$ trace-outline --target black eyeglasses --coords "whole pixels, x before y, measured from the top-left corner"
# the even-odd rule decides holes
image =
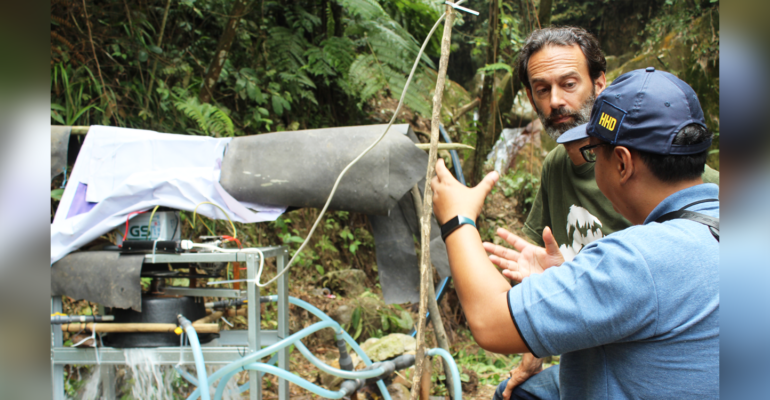
[[[596,155],[593,149],[602,145],[609,144],[606,142],[596,144],[592,145],[588,145],[580,148],[581,154],[586,162],[592,163],[596,162]]]

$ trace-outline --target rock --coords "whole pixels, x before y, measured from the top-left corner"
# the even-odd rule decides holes
[[[320,278],[319,282],[321,287],[329,288],[334,293],[340,293],[344,294],[348,297],[356,297],[363,293],[366,289],[366,276],[363,271],[355,269],[343,269],[345,270],[332,271],[327,273]]]
[[[401,384],[397,383],[393,383],[386,387],[390,395],[393,400],[405,400],[410,399],[410,392],[408,388]]]
[[[339,390],[341,383],[346,379],[332,375],[319,370],[318,374],[321,385],[330,390]],[[339,362],[338,360],[331,361],[327,360],[327,364],[336,369],[340,369]]]
[[[353,311],[354,313],[354,308],[343,304],[333,311],[330,315],[333,319],[341,325],[347,324],[351,322]]]
[[[394,333],[379,339],[373,338],[369,339],[361,345],[362,349],[374,362],[386,360],[408,353],[414,353],[416,350],[416,340],[409,335],[397,333]]]

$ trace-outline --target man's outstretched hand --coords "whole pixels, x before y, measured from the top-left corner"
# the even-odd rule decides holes
[[[546,227],[543,232],[544,248],[531,244],[524,239],[502,228],[497,229],[496,234],[512,246],[515,250],[487,242],[482,243],[485,249],[490,254],[489,258],[493,264],[503,268],[502,274],[517,282],[532,274],[541,273],[548,268],[561,265],[565,261],[549,227]]]
[[[494,171],[488,174],[477,186],[470,188],[463,185],[455,179],[445,165],[443,159],[439,158],[436,165],[436,175],[431,181],[431,186],[433,193],[434,213],[439,224],[443,224],[458,215],[462,215],[471,219],[476,220],[481,212],[484,200],[499,179],[499,175]]]

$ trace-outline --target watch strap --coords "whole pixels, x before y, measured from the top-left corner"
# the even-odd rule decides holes
[[[468,217],[460,215],[458,215],[451,219],[441,226],[441,232],[442,240],[446,240],[447,236],[463,225],[467,224],[472,226],[477,229],[477,227],[474,221]]]

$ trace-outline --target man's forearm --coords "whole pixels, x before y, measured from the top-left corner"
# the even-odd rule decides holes
[[[482,348],[499,353],[519,353],[528,351],[513,323],[508,306],[507,294],[511,287],[509,283],[494,266],[489,259],[481,243],[479,232],[470,225],[464,225],[448,236],[446,240],[447,248],[454,284],[475,339]]]

